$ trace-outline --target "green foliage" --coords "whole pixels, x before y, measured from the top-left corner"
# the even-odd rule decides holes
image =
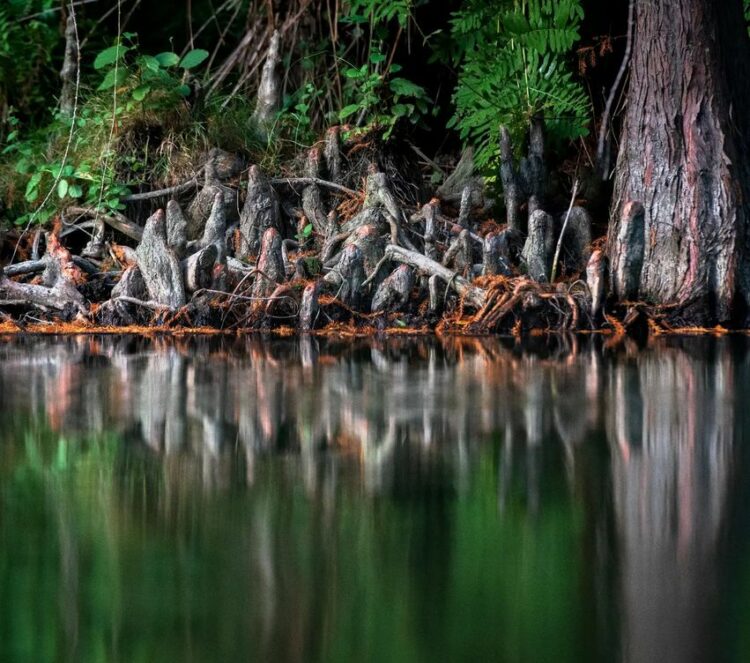
[[[415,125],[429,110],[430,100],[424,88],[404,78],[389,76],[401,70],[401,66],[393,63],[388,71],[381,72],[377,66],[384,61],[384,56],[378,53],[370,56],[369,62],[359,67],[349,67],[343,71],[348,83],[345,88],[352,102],[344,106],[338,113],[338,119],[343,122],[351,122],[354,117],[357,123],[385,128],[383,135],[388,140],[399,120],[406,119]]]
[[[423,121],[434,106],[425,89],[400,74],[402,66],[393,60],[404,31],[413,19],[413,10],[428,0],[352,0],[341,4],[336,31],[329,40],[324,39],[319,42],[302,42],[299,63],[304,76],[296,90],[285,101],[281,122],[292,129],[295,141],[312,142],[327,125],[342,122],[354,127],[380,128],[385,139],[389,139],[400,120],[416,125]],[[284,65],[289,69],[295,63],[288,58]],[[325,86],[320,85],[321,80],[326,81]]]
[[[170,124],[178,124],[190,111],[185,98],[191,94],[191,71],[208,58],[207,50],[193,49],[181,58],[176,53],[166,52],[153,56],[141,53],[134,33],[126,33],[112,45],[100,51],[93,59],[95,89],[79,99],[79,112],[71,128],[72,118],[59,114],[47,125],[23,136],[19,119],[11,117],[9,124],[12,128],[1,154],[13,160],[12,173],[0,173],[0,182],[6,190],[22,192],[22,196],[7,196],[10,203],[15,203],[14,223],[25,226],[30,220],[45,224],[61,209],[72,204],[82,204],[106,213],[125,209],[120,199],[130,192],[130,181],[144,177],[157,178],[159,170],[168,171],[169,159],[155,158],[148,134],[153,126],[161,132]],[[67,149],[69,136],[72,140]]]
[[[45,96],[44,85],[57,78],[57,73],[51,65],[53,49],[59,41],[58,21],[60,15],[53,10],[59,7],[59,0],[1,0],[0,5],[0,139],[5,132],[3,106],[39,116],[41,112],[46,112],[48,100]]]
[[[569,53],[579,37],[578,29],[583,16],[581,0],[466,0],[460,10],[454,13],[451,21],[453,56],[461,65],[458,85],[454,95],[456,111],[450,125],[459,130],[462,139],[475,147],[476,160],[480,167],[494,167],[499,156],[499,127],[506,125],[519,144],[531,117],[538,112],[544,113],[550,137],[560,139],[571,139],[586,135],[590,118],[590,105],[584,89],[574,78],[568,59]]]

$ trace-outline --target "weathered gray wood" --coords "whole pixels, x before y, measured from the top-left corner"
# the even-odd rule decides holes
[[[93,232],[88,242],[81,252],[82,256],[87,258],[100,259],[104,257],[106,249],[105,244],[105,225],[103,220],[99,219],[94,222]]]
[[[190,240],[196,240],[200,238],[203,233],[206,222],[211,212],[216,195],[222,192],[217,182],[213,183],[206,183],[196,194],[187,209],[187,238]]]
[[[383,281],[377,289],[372,299],[371,308],[372,312],[386,311],[386,312],[398,310],[404,306],[408,302],[410,294],[414,284],[414,276],[413,269],[407,265],[400,265],[388,276]]]
[[[461,231],[448,248],[443,257],[442,264],[448,267],[452,267],[455,271],[465,276],[468,274],[470,269],[473,264],[472,256],[473,250],[469,231],[465,229]]]
[[[198,251],[183,261],[184,278],[186,291],[189,295],[199,290],[212,287],[214,280],[214,267],[219,259],[219,250],[216,244],[212,243]]]
[[[541,283],[549,282],[549,264],[554,248],[553,218],[542,210],[536,210],[531,215],[529,219],[528,235],[522,253],[522,257],[526,265],[528,275],[533,279]]]
[[[486,236],[483,242],[483,252],[482,275],[487,276],[503,275],[507,277],[512,276],[512,272],[510,256],[510,246],[509,237],[510,231],[506,230],[498,233],[491,233]]]
[[[322,282],[318,280],[309,284],[304,288],[300,307],[299,324],[301,331],[312,331],[316,325],[320,309],[319,302],[319,298]]]
[[[482,206],[485,202],[483,199],[483,179],[474,173],[474,153],[472,148],[468,148],[463,151],[458,163],[453,171],[437,189],[437,194],[440,199],[453,202],[457,202],[461,199],[465,186],[470,185],[472,189],[473,199],[473,204],[477,206]]]
[[[424,236],[424,252],[427,257],[433,260],[439,260],[438,252],[436,244],[436,218],[438,211],[438,200],[433,200],[421,207],[420,214],[425,223]]]
[[[334,126],[327,129],[324,151],[324,155],[328,177],[334,183],[341,184],[343,180],[343,171],[341,145],[340,126]]]
[[[380,209],[372,207],[364,207],[359,213],[341,225],[341,232],[351,232],[357,228],[367,225],[378,227],[378,232],[383,232],[386,228],[386,223]]]
[[[267,298],[273,293],[277,286],[285,280],[285,271],[282,254],[282,241],[281,236],[275,228],[271,227],[266,229],[263,235],[256,269],[257,271],[252,288],[252,296],[259,298]]]
[[[212,245],[216,247],[217,253],[217,261],[224,262],[226,257],[226,215],[223,196],[221,192],[217,192],[214,197],[214,200],[211,212],[205,226],[201,239],[197,242],[196,246],[200,248],[205,248]]]
[[[267,229],[271,228],[280,229],[280,208],[278,196],[264,174],[257,165],[252,165],[249,171],[249,175],[246,199],[240,217],[240,232],[241,236],[238,257],[245,258],[258,252],[261,238]]]
[[[378,171],[371,165],[366,182],[366,186],[364,208],[382,208],[388,214],[398,222],[401,218],[401,211],[396,199],[391,190],[385,173]]]
[[[91,217],[103,220],[106,224],[122,233],[133,240],[140,241],[142,237],[143,230],[139,225],[134,223],[118,212],[113,211],[108,214],[103,214],[92,207],[70,206],[65,209],[64,216]],[[75,231],[77,227],[73,226],[70,228],[65,228],[61,233],[61,237],[67,235],[71,230]],[[83,227],[84,224],[79,224]]]
[[[466,279],[455,272],[417,252],[411,251],[391,244],[386,247],[385,257],[411,266],[424,274],[431,276],[436,275],[463,297],[466,303],[476,308],[480,308],[486,303],[486,292],[481,288],[474,286]]]
[[[469,229],[470,223],[472,199],[472,192],[473,190],[471,185],[466,185],[462,192],[459,211],[458,224],[463,228]]]
[[[0,269],[0,299],[16,301],[49,310],[60,311],[70,309],[82,315],[86,309],[83,298],[75,285],[83,279],[79,269],[74,265],[67,249],[61,245],[56,235],[47,233],[47,251],[42,260],[44,267],[42,277],[43,285],[17,283],[6,276],[4,270]]]
[[[520,161],[520,173],[524,188],[529,199],[529,215],[531,216],[535,210],[543,208],[547,175],[544,157],[544,122],[542,114],[536,114],[531,119],[529,135],[529,147],[527,156]]]
[[[500,130],[500,146],[501,150],[500,175],[504,196],[506,211],[506,219],[508,227],[516,231],[521,231],[520,222],[520,208],[522,193],[519,175],[514,164],[513,149],[510,134],[507,128],[503,126]]]
[[[383,257],[385,248],[385,243],[378,232],[376,226],[365,225],[355,230],[344,242],[344,250],[349,246],[357,246],[361,252],[363,257],[363,263],[366,274],[369,277],[380,261]]]
[[[170,200],[167,204],[166,212],[167,240],[168,246],[174,251],[178,258],[183,258],[186,251],[188,236],[188,224],[186,219],[178,202],[174,200]]]
[[[614,246],[610,245],[608,251],[611,263],[612,283],[613,292],[619,301],[636,299],[638,295],[645,250],[645,209],[641,203],[631,201],[623,207],[622,213]]]
[[[165,216],[163,210],[157,210],[146,222],[144,229],[143,238],[136,251],[137,262],[144,279],[149,294],[150,300],[164,306],[175,309],[185,305],[186,299],[182,271],[179,260],[173,251],[167,246],[167,240]]]
[[[429,311],[434,314],[439,313],[442,308],[445,285],[437,274],[434,274],[428,278],[429,302]]]
[[[591,232],[591,216],[585,208],[574,206],[570,212],[567,229],[563,238],[563,247],[566,266],[569,272],[573,273],[582,271],[586,266],[591,255],[591,243],[592,239]]]
[[[60,96],[60,110],[62,114],[72,118],[76,102],[76,82],[79,58],[78,39],[76,22],[74,12],[70,11],[67,16],[65,32],[65,46],[63,64],[60,73],[62,84]]]
[[[321,153],[318,148],[313,148],[308,151],[305,169],[305,176],[311,179],[312,183],[308,184],[303,190],[302,195],[302,202],[303,210],[308,221],[313,225],[313,229],[320,235],[324,235],[327,227],[327,220],[321,193],[320,188],[314,181],[320,177]]]
[[[347,306],[356,308],[360,299],[362,284],[365,280],[364,259],[362,252],[354,243],[345,248],[336,267],[324,277],[324,281],[334,287],[334,295]]]
[[[148,296],[146,285],[138,265],[130,265],[123,272],[118,282],[113,288],[111,292],[111,298],[114,299],[122,297],[128,297],[143,300]]]
[[[591,301],[591,313],[592,321],[596,324],[600,320],[606,291],[607,263],[607,258],[604,252],[597,249],[592,252],[586,268],[586,282],[590,293]]]
[[[270,130],[276,118],[276,115],[281,107],[281,84],[280,65],[281,61],[280,48],[281,41],[279,31],[277,30],[272,34],[262,71],[260,84],[258,88],[256,106],[252,116],[252,121],[263,138],[268,139]]]

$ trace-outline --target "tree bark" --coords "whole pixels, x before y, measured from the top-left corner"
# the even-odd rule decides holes
[[[630,82],[613,198],[612,221],[608,236],[608,253],[615,265],[627,250],[620,227],[628,204],[639,201],[645,207],[643,267],[640,276],[639,297],[653,303],[677,305],[670,310],[683,321],[698,324],[729,321],[747,313],[750,273],[748,262],[748,223],[750,219],[749,79],[750,46],[739,0],[671,0],[667,2],[637,2]]]

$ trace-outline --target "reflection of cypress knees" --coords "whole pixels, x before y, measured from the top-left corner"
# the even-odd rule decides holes
[[[628,300],[637,298],[643,264],[645,245],[645,211],[643,205],[637,202],[629,202],[624,206],[615,244],[609,247],[609,253],[612,264],[612,285],[615,296],[619,300]]]
[[[168,246],[164,211],[158,209],[146,222],[142,240],[136,251],[138,265],[145,282],[151,301],[164,306],[175,309],[183,306],[186,302],[182,271],[178,258]]]

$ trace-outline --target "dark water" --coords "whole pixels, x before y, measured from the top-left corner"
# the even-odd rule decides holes
[[[670,339],[642,349],[629,342],[606,348],[600,339],[537,341],[532,348],[489,339],[355,341],[198,339],[172,342],[131,338],[33,339],[0,342],[0,661],[642,661],[750,660],[750,344],[744,339]]]

